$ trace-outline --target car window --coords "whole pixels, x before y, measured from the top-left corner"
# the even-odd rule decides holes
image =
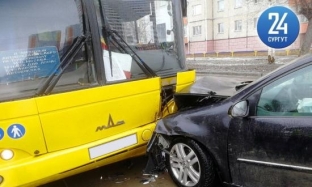
[[[257,105],[257,116],[262,116],[312,116],[312,66],[308,66],[306,67],[291,73],[279,79],[264,87],[260,96],[259,101]]]

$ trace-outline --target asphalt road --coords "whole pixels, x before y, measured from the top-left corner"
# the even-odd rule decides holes
[[[129,160],[123,161],[83,173],[70,177],[57,181],[41,186],[44,187],[116,187],[120,186],[125,187],[135,187],[139,186],[150,187],[174,187],[176,186],[172,181],[168,173],[166,172],[159,174],[157,178],[152,178],[148,176],[143,176],[142,172],[147,162],[147,157],[143,156]]]

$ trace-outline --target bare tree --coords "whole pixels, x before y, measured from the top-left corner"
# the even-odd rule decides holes
[[[303,39],[303,42],[300,48],[300,51],[299,56],[306,54],[310,52],[310,48],[312,43],[312,0],[294,0],[294,5],[295,5],[298,12],[299,13],[303,15],[308,21],[308,25],[307,30]]]

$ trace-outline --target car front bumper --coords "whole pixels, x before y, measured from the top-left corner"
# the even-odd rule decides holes
[[[165,155],[167,154],[171,154],[166,150],[169,148],[170,142],[169,138],[164,135],[154,132],[147,146],[147,150],[148,160],[147,164],[143,172],[147,175],[155,175],[162,171],[166,168],[165,159]]]

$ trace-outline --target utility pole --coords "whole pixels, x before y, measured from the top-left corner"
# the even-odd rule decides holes
[[[270,64],[275,62],[275,49],[270,47],[268,47],[268,63]],[[272,5],[272,1],[270,0],[269,0],[268,7],[269,9]]]

